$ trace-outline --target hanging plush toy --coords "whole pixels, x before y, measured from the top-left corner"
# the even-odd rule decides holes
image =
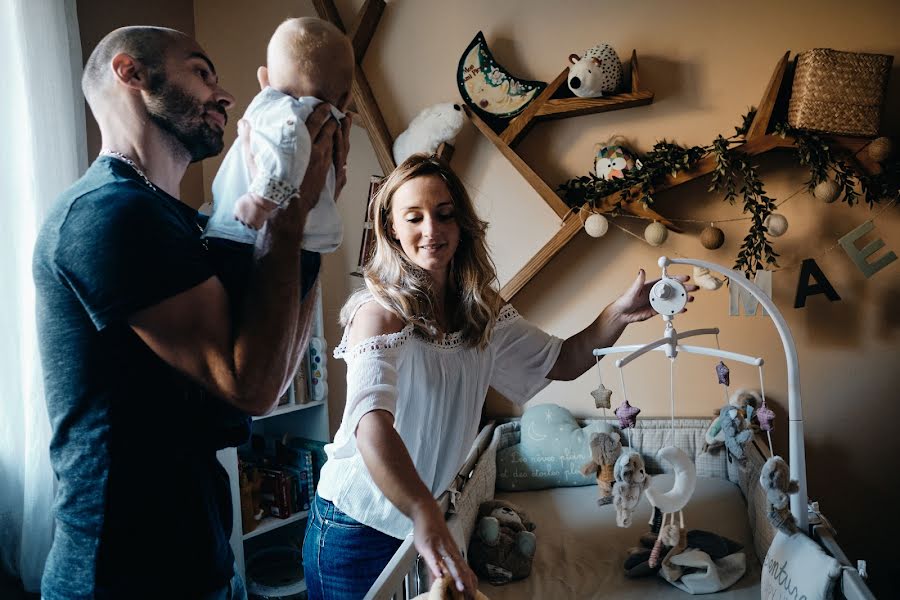
[[[759,482],[766,493],[769,504],[768,518],[774,527],[789,536],[799,531],[794,517],[789,508],[789,495],[799,492],[798,481],[790,479],[790,473],[788,465],[781,457],[773,456],[766,461],[760,473]]]
[[[617,432],[594,432],[590,438],[591,460],[580,468],[581,473],[586,476],[596,475],[599,496],[597,502],[600,507],[609,504],[613,501],[612,489],[615,481],[614,472],[614,466],[622,451],[620,436]]]
[[[644,461],[638,452],[630,448],[623,448],[621,453],[614,466],[613,504],[616,510],[616,522],[619,527],[627,528],[631,526],[633,513],[639,502],[642,494],[650,484],[650,477],[646,472]]]
[[[755,390],[741,389],[733,393],[729,400],[729,404],[718,410],[718,416],[711,424],[705,435],[704,452],[715,454],[724,447],[729,451],[729,460],[732,456],[741,462],[744,458],[743,446],[749,441],[753,434],[753,427],[752,420],[757,409],[762,403],[761,396]]]
[[[635,168],[637,164],[633,153],[626,148],[624,138],[620,136],[615,136],[604,143],[596,144],[594,148],[595,154],[595,172],[600,179],[607,180],[625,177],[625,173]]]
[[[614,412],[618,419],[621,428],[624,429],[636,427],[637,415],[642,411],[639,408],[631,406],[626,398],[623,402]]]

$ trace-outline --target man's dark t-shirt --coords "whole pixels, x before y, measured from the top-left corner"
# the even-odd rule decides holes
[[[33,271],[37,292],[38,331],[49,414],[52,426],[51,461],[58,480],[55,539],[44,572],[41,595],[49,600],[93,597],[97,590],[122,591],[122,597],[163,597],[189,596],[223,587],[232,576],[234,559],[229,543],[232,519],[228,476],[215,457],[215,450],[243,442],[249,431],[248,420],[158,358],[127,325],[129,315],[198,285],[215,274],[213,262],[201,239],[198,212],[160,190],[151,190],[126,163],[102,156],[55,204],[41,230],[35,250]]]

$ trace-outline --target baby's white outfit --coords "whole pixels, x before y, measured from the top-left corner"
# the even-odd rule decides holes
[[[251,102],[244,115],[251,128],[251,151],[257,167],[256,175],[251,182],[249,169],[244,159],[240,136],[233,142],[216,175],[212,186],[213,210],[203,236],[221,238],[250,244],[254,243],[258,232],[236,220],[234,214],[237,199],[249,191],[280,205],[296,194],[309,164],[312,144],[305,122],[316,106],[323,101],[313,97],[295,98],[267,86]],[[318,202],[308,215],[304,230],[302,249],[323,253],[333,252],[341,245],[343,234],[343,226],[335,202],[335,169],[331,165]],[[344,113],[332,107],[332,116],[339,121],[344,118]]]
[[[370,338],[351,348],[347,346],[347,330],[333,355],[347,362],[347,393],[342,422],[333,442],[325,447],[328,458],[321,471],[318,494],[357,521],[396,538],[403,538],[412,531],[412,522],[388,500],[373,481],[356,446],[355,432],[361,417],[372,410],[385,410],[393,415],[395,428],[402,439],[420,477],[436,498],[452,483],[475,438],[489,385],[517,404],[523,404],[550,382],[546,376],[558,358],[562,342],[523,319],[510,304],[501,310],[491,341],[484,350],[463,343],[459,333],[449,334],[441,341],[423,339],[408,325],[399,332]]]

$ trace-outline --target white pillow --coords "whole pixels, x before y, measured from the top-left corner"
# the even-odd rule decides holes
[[[761,597],[773,600],[795,600],[799,598],[805,598],[809,600],[822,600],[831,598],[834,584],[842,568],[837,560],[825,553],[812,539],[801,533],[788,536],[780,531],[776,535],[765,558],[761,581]]]

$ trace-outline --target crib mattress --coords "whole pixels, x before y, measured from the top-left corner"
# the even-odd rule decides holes
[[[629,547],[637,546],[640,535],[648,531],[651,508],[644,497],[635,513],[633,525],[627,529],[616,526],[614,506],[597,507],[597,490],[595,485],[524,492],[498,492],[495,497],[520,505],[536,523],[537,548],[531,574],[528,578],[501,586],[494,586],[483,580],[479,589],[491,600],[531,598],[552,600],[608,598],[627,599],[663,598],[682,599],[689,596],[657,575],[634,579],[625,578],[623,565]],[[746,505],[738,485],[724,479],[698,478],[696,491],[684,511],[686,528],[707,530],[729,538],[743,545],[747,560],[747,572],[734,586],[711,596],[718,598],[759,600],[760,596],[760,565],[754,551],[752,535],[748,523]],[[673,480],[671,475],[654,476],[653,486],[665,490],[670,488]]]

